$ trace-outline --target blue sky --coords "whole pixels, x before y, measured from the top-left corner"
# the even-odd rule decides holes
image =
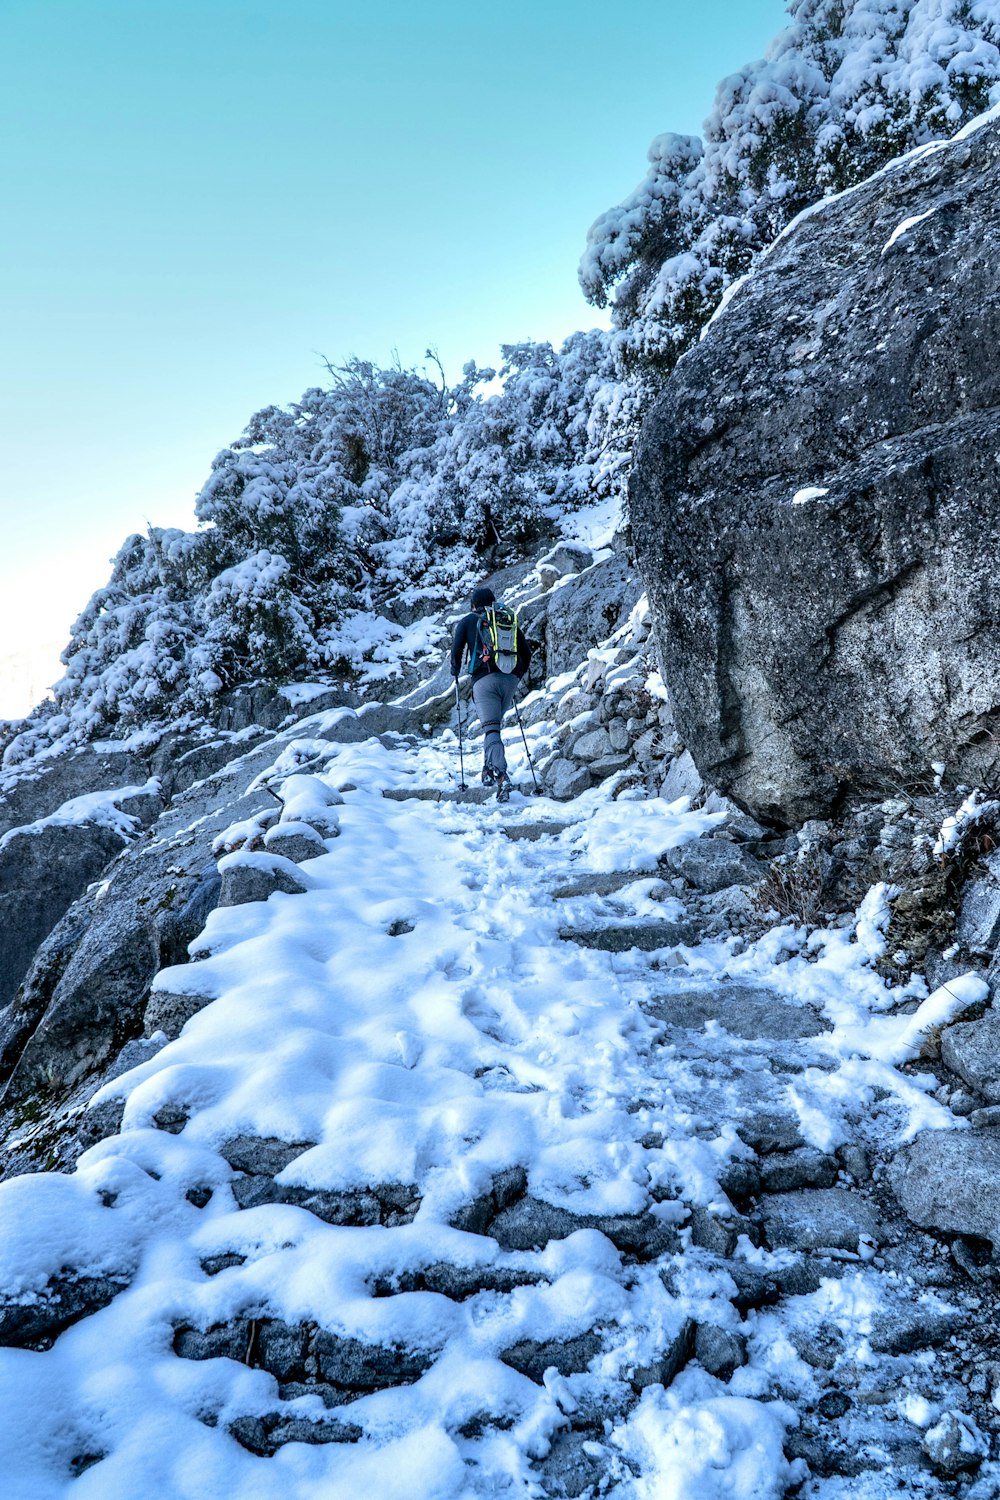
[[[0,656],[14,644],[10,601],[20,599],[21,629],[63,636],[127,533],[148,523],[191,525],[193,500],[214,455],[261,405],[290,400],[323,377],[318,354],[418,361],[435,344],[452,376],[468,357],[495,363],[501,341],[561,337],[598,319],[577,290],[575,270],[589,224],[640,179],[649,140],[662,130],[699,131],[719,78],[760,53],[786,20],[781,0],[703,0],[697,9],[676,0],[497,4],[273,0],[4,0],[0,10],[0,132],[5,227],[0,242],[3,555],[0,559]]]

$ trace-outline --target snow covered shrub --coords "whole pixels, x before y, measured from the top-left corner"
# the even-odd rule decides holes
[[[262,549],[213,578],[203,606],[207,633],[194,654],[195,664],[204,663],[201,671],[215,673],[225,686],[257,677],[286,678],[319,666],[322,654],[314,635],[314,618],[295,596],[290,583],[290,567],[285,558]]]
[[[284,680],[305,674],[355,679],[363,665],[392,654],[381,631],[358,627],[379,607],[403,623],[464,591],[485,565],[513,559],[550,527],[557,512],[620,483],[621,455],[608,456],[605,415],[616,408],[607,334],[575,334],[559,352],[546,343],[505,346],[498,390],[483,394],[497,372],[468,364],[458,384],[449,388],[438,363],[437,378],[395,364],[386,370],[359,358],[328,368],[330,386],[311,389],[288,408],[270,406],[255,414],[239,438],[217,455],[195,506],[200,531],[157,530],[129,538],[115,559],[109,585],[97,591],[73,628],[54,710],[39,716],[6,751],[12,760],[54,737],[76,738],[207,711],[221,691],[258,677]]]

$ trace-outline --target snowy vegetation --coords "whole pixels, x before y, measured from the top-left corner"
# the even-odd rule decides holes
[[[581,267],[581,284],[592,303],[612,306],[614,330],[574,334],[559,351],[545,342],[503,346],[500,372],[468,365],[455,386],[432,361],[431,373],[351,359],[290,407],[270,407],[254,415],[241,437],[218,455],[196,505],[198,531],[157,530],[126,540],[107,586],[96,593],[74,627],[56,697],[6,751],[16,761],[43,743],[117,732],[188,712],[205,713],[228,687],[257,678],[353,678],[390,631],[460,595],[471,580],[518,555],[556,528],[565,510],[624,493],[633,440],[656,386],[702,329],[724,293],[801,208],[855,183],[911,146],[950,133],[1000,97],[1000,0],[791,0],[791,22],[760,60],[722,82],[702,140],[667,133],[652,142],[649,171],[634,193],[593,225]],[[390,617],[375,633],[358,629],[358,621],[375,610]]]
[[[1000,99],[1000,2],[992,0],[790,0],[791,23],[772,43],[765,57],[721,81],[703,139],[675,134],[659,135],[649,148],[647,173],[633,194],[593,224],[579,273],[586,297],[600,307],[611,303],[617,330],[616,353],[623,370],[669,369],[696,338],[729,284],[752,268],[755,259],[800,210],[819,199],[861,182],[886,162],[931,139],[946,137]]]

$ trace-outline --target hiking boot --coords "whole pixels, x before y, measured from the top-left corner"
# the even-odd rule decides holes
[[[512,787],[511,779],[506,772],[498,772],[495,776],[495,782],[497,789],[497,800],[500,802],[506,802],[509,798]]]
[[[496,774],[492,768],[484,765],[481,775],[481,780],[484,787],[489,787],[495,784],[496,778]]]

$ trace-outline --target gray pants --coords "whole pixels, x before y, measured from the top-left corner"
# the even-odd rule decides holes
[[[519,680],[514,673],[494,672],[480,678],[471,685],[477,713],[484,731],[484,766],[494,772],[506,772],[507,766],[501,735],[501,721],[512,705]]]

